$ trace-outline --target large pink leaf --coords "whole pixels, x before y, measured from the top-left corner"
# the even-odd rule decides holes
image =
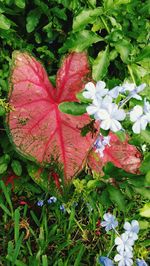
[[[111,136],[110,142],[110,146],[107,145],[104,151],[104,156],[101,158],[98,153],[96,153],[94,147],[91,151],[88,156],[88,163],[91,168],[92,169],[96,172],[98,173],[98,172],[102,174],[102,169],[104,165],[108,162],[112,162],[116,167],[124,169],[126,172],[130,172],[131,173],[136,174],[140,173],[139,169],[141,164],[141,154],[135,146],[128,144],[128,138],[123,142],[120,141],[118,137],[114,134],[110,132],[110,138]]]
[[[44,69],[40,63],[27,53],[22,53],[17,51],[13,54],[14,66],[12,70],[11,82],[12,86],[10,94],[10,102],[12,109],[7,118],[11,138],[17,149],[21,154],[33,160],[33,158],[42,165],[44,165],[51,162],[51,159],[57,160],[61,165],[63,167],[65,176],[68,180],[76,174],[81,168],[93,141],[90,132],[83,138],[80,129],[91,121],[88,115],[76,116],[68,115],[60,112],[58,108],[58,104],[64,101],[75,101],[76,99],[75,94],[83,89],[86,77],[89,72],[89,68],[86,53],[72,53],[66,58],[57,74],[56,84],[57,88],[53,88]]]

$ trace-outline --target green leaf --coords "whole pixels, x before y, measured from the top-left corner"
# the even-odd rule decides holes
[[[23,9],[24,7],[25,9],[25,0],[15,0],[16,7],[17,5],[18,7]]]
[[[146,203],[143,207],[143,208],[140,209],[140,215],[147,218],[150,218],[150,203]]]
[[[129,41],[126,40],[122,40],[118,42],[115,44],[115,47],[117,51],[120,55],[121,58],[124,63],[128,63],[129,61],[129,56],[131,52],[132,48],[132,46]]]
[[[55,16],[59,17],[58,18],[66,21],[67,20],[67,16],[65,12],[65,9],[61,9],[57,7],[52,8],[51,10]]]
[[[107,72],[109,64],[109,58],[108,47],[104,50],[106,51],[100,51],[96,59],[94,60],[92,68],[92,76],[95,81],[98,81],[104,78]]]
[[[5,16],[6,15],[0,14],[0,29],[9,30],[11,25],[11,21]]]
[[[150,154],[148,154],[145,158],[143,162],[142,163],[142,164],[140,168],[141,172],[145,174],[150,170]]]
[[[143,140],[149,144],[150,144],[150,130],[143,130],[145,131],[141,131],[141,135],[143,139]]]
[[[5,108],[1,106],[0,107],[0,116],[3,116],[5,113]]]
[[[63,53],[69,50],[69,51],[73,51],[80,52],[86,49],[94,43],[101,41],[103,41],[103,38],[98,36],[97,34],[91,31],[85,30],[79,32],[71,34],[67,40],[65,42],[63,46],[59,49],[59,53]]]
[[[107,188],[111,201],[118,206],[119,210],[125,212],[125,200],[124,196],[120,190],[118,189],[120,188],[115,188],[114,186],[108,185],[108,188]]]
[[[3,174],[7,169],[7,164],[6,163],[2,163],[1,165],[0,163],[0,174]]]
[[[148,58],[149,60],[150,56],[150,45],[145,47],[144,46],[143,50],[141,50],[139,55],[136,57],[135,62],[138,62],[146,58]]]
[[[11,164],[11,166],[13,170],[13,171],[17,176],[21,176],[22,172],[22,167],[19,161],[17,160],[13,160]]]
[[[98,17],[103,14],[103,10],[100,6],[99,8],[93,9],[86,9],[88,10],[84,9],[80,14],[79,12],[79,15],[74,18],[73,23],[73,31],[76,32],[74,31],[79,31],[83,29],[86,25],[91,24],[95,22],[97,18]]]
[[[36,27],[38,24],[41,16],[41,12],[39,8],[37,8],[35,9],[30,11],[27,16],[27,21],[26,28],[28,33],[29,33],[33,32]]]
[[[81,115],[85,113],[86,113],[86,108],[88,105],[88,104],[73,102],[64,102],[60,104],[59,105],[59,109],[61,112],[77,116]]]

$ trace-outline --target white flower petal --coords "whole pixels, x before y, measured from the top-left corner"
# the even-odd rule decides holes
[[[106,130],[110,129],[111,123],[111,119],[106,119],[108,120],[103,120],[100,125],[102,129]]]
[[[96,89],[99,90],[99,89],[103,90],[105,88],[106,84],[104,81],[98,81],[96,84]]]
[[[107,111],[108,110],[103,109],[99,109],[97,114],[99,119],[102,120],[109,119],[110,116],[109,115]]]
[[[98,107],[94,105],[89,105],[86,109],[86,110],[89,115],[93,115],[94,114],[98,111]]]
[[[133,83],[127,83],[123,84],[123,87],[125,91],[133,91],[135,89],[136,85]]]
[[[143,108],[141,106],[137,105],[137,107],[136,105],[130,113],[130,119],[133,123],[134,122],[143,114]]]
[[[139,134],[141,130],[140,121],[138,121],[134,123],[132,127],[132,129],[135,134]]]
[[[131,229],[131,224],[129,222],[125,222],[124,227],[125,230],[130,231]]]
[[[95,86],[94,83],[90,82],[88,82],[85,86],[86,91],[87,90],[91,90],[90,91],[92,90],[90,89],[95,90]]]
[[[123,257],[119,254],[117,254],[116,256],[115,254],[114,261],[116,262],[120,261],[122,258]]]
[[[117,120],[122,121],[125,119],[126,115],[125,111],[121,109],[117,109],[113,110],[112,114],[113,118]]]
[[[117,131],[121,130],[122,126],[121,126],[120,122],[116,121],[118,120],[113,119],[111,120],[111,124],[110,128],[113,132],[117,132]]]

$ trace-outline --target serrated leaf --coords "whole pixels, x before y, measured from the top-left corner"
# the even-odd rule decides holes
[[[22,167],[19,161],[17,160],[13,160],[11,164],[11,166],[13,171],[17,176],[21,176],[22,172]]]
[[[10,104],[15,108],[7,115],[7,123],[9,124],[10,136],[18,152],[29,159],[37,162],[44,166],[50,163],[52,158],[57,161],[60,166],[64,169],[64,174],[67,180],[71,179],[82,167],[83,163],[92,144],[93,144],[94,138],[92,139],[90,132],[84,137],[81,136],[81,128],[88,124],[91,120],[87,114],[77,117],[66,114],[59,111],[58,106],[60,103],[68,101],[77,101],[76,97],[76,93],[83,90],[84,84],[83,80],[86,80],[87,75],[89,72],[88,62],[86,53],[70,53],[64,60],[61,67],[57,73],[56,82],[56,89],[52,86],[44,69],[38,61],[27,53],[15,52],[13,55],[14,66],[12,70],[12,74],[11,81],[13,85],[10,95]]]
[[[86,107],[89,105],[87,104],[82,103],[82,104],[75,102],[66,102],[59,104],[59,107],[58,107],[60,111],[64,113],[73,115],[78,116],[82,115],[82,114],[86,113]]]
[[[63,53],[69,50],[70,51],[82,52],[94,43],[96,43],[100,41],[103,41],[103,38],[99,36],[95,33],[91,31],[85,30],[75,33],[72,33],[65,42],[63,46],[59,49],[59,53]]]
[[[106,51],[100,51],[97,57],[94,61],[92,67],[92,76],[95,81],[98,81],[104,78],[107,72],[109,64],[109,58],[108,47],[104,50]]]
[[[99,8],[93,9],[85,9],[82,11],[74,18],[73,23],[73,31],[76,32],[74,31],[79,31],[83,29],[86,25],[94,23],[94,22],[97,18],[98,16],[102,15],[103,11],[103,10],[100,6]]]
[[[11,25],[11,21],[5,16],[6,15],[0,14],[0,29],[9,30]]]
[[[29,33],[33,32],[36,27],[38,24],[41,16],[41,12],[39,8],[35,8],[37,9],[32,10],[28,13],[27,18],[26,28],[28,33]]]

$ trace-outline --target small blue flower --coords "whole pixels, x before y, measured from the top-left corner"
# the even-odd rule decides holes
[[[136,261],[136,265],[139,266],[148,266],[148,264],[144,261],[146,260],[142,260],[138,259]]]
[[[44,205],[44,201],[43,200],[39,200],[37,203],[37,206],[42,207]]]
[[[51,197],[47,200],[48,204],[55,203],[57,200],[57,198],[53,196]]]
[[[112,260],[107,257],[102,256],[100,257],[99,258],[99,262],[104,266],[114,266],[114,264]]]
[[[62,205],[64,204],[60,205],[60,209],[64,214],[66,210],[64,205]]]
[[[114,215],[113,217],[113,215],[109,213],[105,213],[103,217],[105,221],[102,221],[101,224],[102,227],[105,227],[105,229],[107,232],[112,229],[116,228],[118,225],[118,223],[115,217]]]

